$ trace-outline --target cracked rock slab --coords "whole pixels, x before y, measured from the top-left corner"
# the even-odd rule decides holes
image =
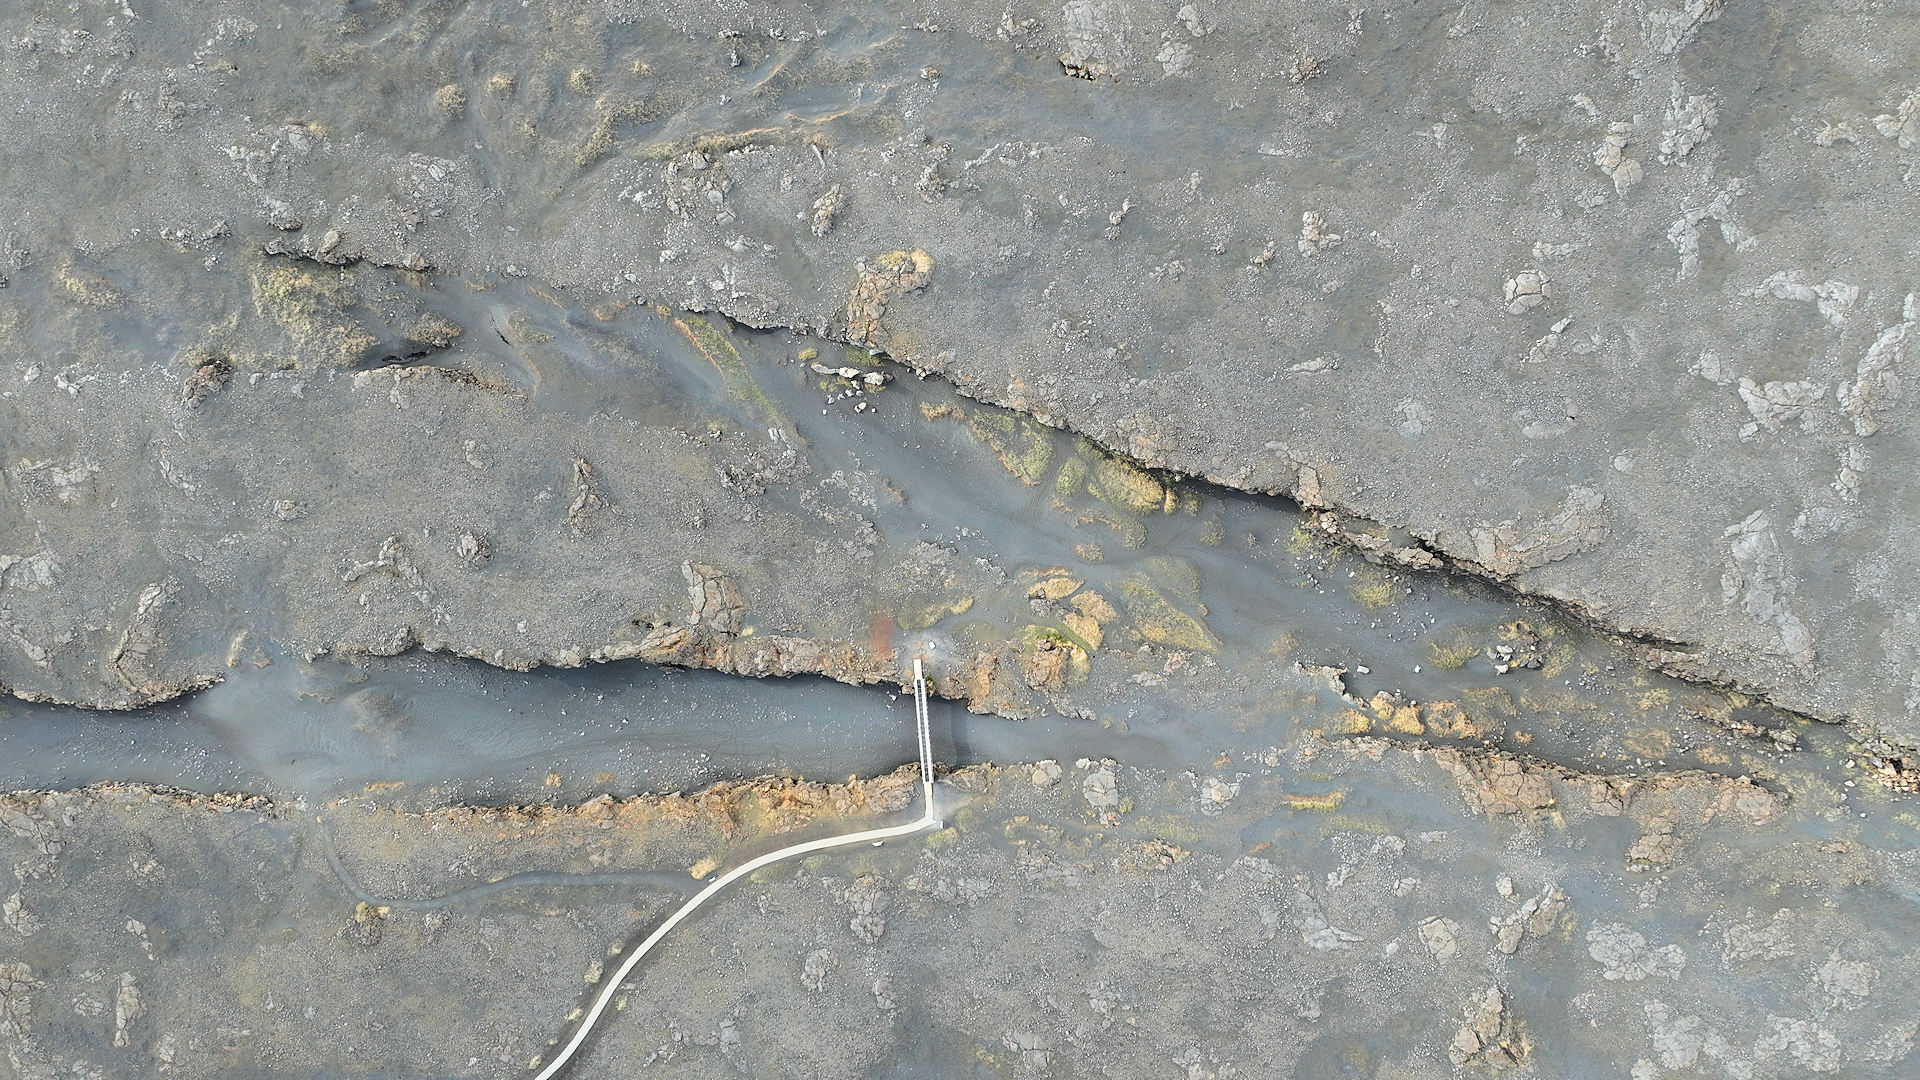
[[[1590,0],[1491,27],[1469,10],[1440,22],[1277,0],[1251,14],[1087,0],[1033,13],[963,1],[933,20],[894,3],[855,3],[830,26],[801,28],[779,5],[587,8],[538,24],[512,3],[351,13],[265,29],[243,11],[209,29],[198,6],[165,0],[128,19],[112,7],[30,10],[0,66],[0,91],[19,106],[7,147],[5,278],[15,285],[43,272],[62,302],[110,322],[134,306],[200,311],[183,293],[138,280],[136,245],[160,242],[217,271],[270,248],[312,265],[248,278],[245,309],[173,341],[182,372],[168,393],[200,413],[218,409],[256,376],[374,366],[448,339],[402,318],[411,285],[391,293],[395,324],[357,319],[336,294],[285,304],[289,285],[341,283],[367,266],[540,281],[583,298],[631,297],[893,351],[902,361],[1148,462],[1435,537],[1434,557],[1479,566],[1615,627],[1689,645],[1692,668],[1828,719],[1870,719],[1908,737],[1920,732],[1913,654],[1847,632],[1890,623],[1917,602],[1912,515],[1915,425],[1872,333],[1909,320],[1917,96],[1892,59],[1920,54],[1920,31],[1898,8],[1816,9],[1782,26],[1722,0],[1667,0],[1630,13]],[[1717,587],[1725,527],[1764,506],[1779,524],[1822,511],[1845,441],[1872,436],[1880,463],[1855,471],[1849,512],[1817,539],[1775,537],[1814,655],[1747,621]],[[1707,353],[1758,388],[1810,379],[1838,395],[1804,407],[1793,438],[1739,440],[1749,403],[1675,371]],[[9,389],[38,385],[75,399],[104,385],[84,351],[36,336],[16,305],[0,323]],[[163,439],[136,452],[174,492],[203,483]],[[1544,512],[1578,488],[1604,498],[1605,531]],[[912,27],[871,48],[842,40],[851,26]],[[112,146],[138,169],[103,168],[87,144]],[[601,530],[634,504],[618,500],[577,526]],[[1826,97],[1810,98],[1805,71],[1838,73]],[[60,646],[25,623],[0,640]],[[604,452],[571,452],[614,487]],[[1412,397],[1432,420],[1395,417]]]

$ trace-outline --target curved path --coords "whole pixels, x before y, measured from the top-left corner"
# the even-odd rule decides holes
[[[923,815],[916,820],[895,826],[817,839],[768,852],[717,877],[672,914],[631,952],[607,981],[577,1025],[571,1037],[532,1080],[552,1080],[576,1057],[593,1027],[606,1010],[628,975],[673,929],[732,882],[771,864],[825,850],[909,836],[944,825],[935,815],[930,731],[928,717],[926,683],[920,659],[914,661],[915,710],[923,794]]]

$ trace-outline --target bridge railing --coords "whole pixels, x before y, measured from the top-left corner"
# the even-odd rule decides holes
[[[921,658],[914,658],[914,689],[917,735],[919,744],[920,766],[927,817],[931,817],[933,813],[933,784],[934,776],[928,700],[928,689]]]

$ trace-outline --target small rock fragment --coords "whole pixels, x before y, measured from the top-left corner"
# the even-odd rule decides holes
[[[1781,551],[1766,510],[1762,508],[1723,532],[1728,541],[1728,564],[1722,576],[1723,599],[1730,605],[1737,604],[1753,621],[1773,625],[1779,634],[1771,651],[1793,661],[1803,674],[1810,676],[1815,653],[1811,631],[1786,603],[1791,589],[1785,554]]]
[[[1031,1032],[1021,1031],[1007,1033],[1003,1040],[1003,1045],[1007,1050],[1018,1054],[1022,1065],[1030,1069],[1043,1070],[1049,1068],[1054,1052],[1039,1036]]]
[[[32,991],[44,988],[45,984],[34,978],[33,971],[27,964],[15,961],[0,961],[0,1037],[10,1041],[27,1037],[32,1012],[30,997]]]
[[[0,922],[23,936],[30,936],[39,929],[38,919],[25,907],[21,893],[16,891],[7,897],[5,901],[0,903]]]
[[[1051,758],[1037,763],[1033,767],[1029,777],[1035,787],[1045,789],[1055,786],[1062,777],[1063,771],[1059,763]]]
[[[1857,365],[1855,378],[1838,386],[1836,395],[1842,409],[1852,421],[1856,435],[1866,437],[1875,434],[1880,426],[1879,413],[1899,401],[1904,395],[1899,371],[1908,338],[1920,324],[1920,294],[1908,293],[1902,307],[1902,321],[1883,330]]]
[[[1850,311],[1860,295],[1860,287],[1838,280],[1829,280],[1817,285],[1807,285],[1800,282],[1798,271],[1782,269],[1750,289],[1744,290],[1743,295],[1750,297],[1769,296],[1774,298],[1814,303],[1819,313],[1835,328],[1845,326]]]
[[[1771,1033],[1756,1040],[1754,1046],[1758,1056],[1769,1057],[1784,1053],[1802,1069],[1815,1074],[1837,1072],[1846,1058],[1839,1037],[1815,1020],[1772,1016],[1767,1020],[1772,1029]]]
[[[834,225],[836,215],[846,206],[848,200],[844,189],[841,185],[835,184],[813,202],[811,210],[810,227],[812,235],[816,237],[825,237],[830,233]]]
[[[1531,1048],[1512,1015],[1505,993],[1497,987],[1488,987],[1472,995],[1464,1012],[1464,1021],[1456,1031],[1448,1052],[1450,1061],[1456,1066],[1483,1065],[1503,1069],[1516,1067],[1528,1057]]]
[[[1114,774],[1109,767],[1101,766],[1084,778],[1082,784],[1083,796],[1093,810],[1102,812],[1112,810],[1119,806],[1121,799]]]
[[[1868,962],[1847,960],[1835,954],[1815,971],[1815,983],[1826,996],[1830,1005],[1835,1008],[1854,1009],[1864,1004],[1871,995],[1880,973],[1878,968]]]
[[[1593,152],[1592,160],[1613,181],[1617,194],[1623,194],[1644,178],[1644,168],[1638,161],[1625,155],[1632,126],[1626,122],[1616,121],[1610,123],[1601,147]]]
[[[833,972],[838,969],[840,962],[836,954],[824,948],[812,951],[805,958],[801,975],[802,986],[810,992],[819,993],[824,990]]]
[[[1127,50],[1127,9],[1124,5],[1108,0],[1068,0],[1060,9],[1062,34],[1067,47],[1057,56],[1064,72],[1071,76],[1090,80],[1120,73]]]
[[[478,568],[489,561],[492,554],[490,542],[482,535],[471,532],[466,532],[461,534],[455,545],[455,554],[470,567]]]
[[[1322,77],[1328,71],[1324,60],[1309,54],[1300,56],[1286,71],[1287,81],[1296,86],[1302,86],[1305,82]]]
[[[571,485],[573,494],[567,510],[567,520],[576,536],[583,534],[607,506],[607,500],[601,492],[593,467],[583,458],[576,458],[573,463]]]
[[[1776,380],[1757,385],[1750,377],[1738,379],[1737,392],[1754,418],[1754,424],[1748,427],[1776,432],[1786,424],[1804,420],[1808,410],[1824,398],[1828,385],[1808,379],[1790,382]]]
[[[1604,511],[1605,495],[1598,488],[1582,484],[1573,486],[1556,512],[1538,521],[1523,533],[1515,521],[1508,520],[1495,525],[1474,526],[1469,532],[1474,560],[1497,577],[1506,578],[1593,548],[1608,535],[1608,517]]]
[[[1502,954],[1513,955],[1525,938],[1543,936],[1555,927],[1568,902],[1567,895],[1555,885],[1549,884],[1537,896],[1527,899],[1513,912],[1504,916],[1497,916],[1489,918],[1489,927],[1496,937],[1496,947]]]
[[[1436,961],[1450,960],[1459,953],[1458,934],[1461,928],[1457,921],[1437,916],[1424,919],[1418,926],[1417,931],[1423,944]]]
[[[131,973],[122,972],[115,996],[115,1029],[112,1042],[115,1047],[126,1047],[130,1045],[129,1026],[147,1012],[146,1007],[142,999],[135,977]]]
[[[1504,280],[1503,297],[1506,309],[1511,314],[1523,314],[1554,296],[1553,286],[1544,271],[1537,269],[1525,269]]]
[[[709,565],[683,562],[682,571],[693,610],[688,619],[690,625],[706,625],[723,635],[736,635],[744,628],[745,602],[741,593],[730,577]]]
[[[142,696],[158,696],[167,692],[169,679],[157,661],[167,642],[162,626],[162,619],[180,591],[180,582],[170,577],[144,586],[136,601],[134,610],[116,645],[107,656],[108,665],[126,689]]]
[[[1895,140],[1900,149],[1905,150],[1920,146],[1920,91],[1905,97],[1891,114],[1876,115],[1873,120],[1876,130],[1884,137]]]
[[[1316,906],[1310,906],[1296,922],[1296,926],[1305,944],[1316,951],[1329,951],[1347,949],[1364,940],[1362,936],[1337,927],[1331,924]]]
[[[1296,245],[1303,258],[1343,244],[1343,235],[1330,230],[1323,215],[1315,211],[1307,211],[1302,214],[1300,235]]]
[[[1504,815],[1549,808],[1556,803],[1548,772],[1542,769],[1530,767],[1515,758],[1502,754],[1471,755],[1449,748],[1432,751],[1435,761],[1453,776],[1460,785],[1469,809],[1476,813]]]
[[[1691,95],[1683,102],[1678,96],[1677,89],[1664,117],[1666,126],[1660,146],[1660,159],[1662,163],[1670,163],[1684,158],[1707,139],[1718,121],[1717,108],[1711,100],[1700,95]]]
[[[444,119],[451,120],[457,119],[465,113],[468,101],[466,90],[455,84],[447,84],[435,91],[433,98],[433,110]]]
[[[1602,965],[1604,978],[1611,981],[1638,982],[1655,975],[1676,979],[1686,963],[1686,953],[1679,945],[1651,946],[1643,935],[1622,924],[1600,922],[1594,924],[1586,933],[1589,955]]]
[[[1638,873],[1670,866],[1680,847],[1680,839],[1676,834],[1677,818],[1671,814],[1658,814],[1647,822],[1647,831],[1637,839],[1627,852],[1628,869]]]
[[[1200,788],[1200,807],[1203,813],[1209,816],[1217,815],[1224,811],[1226,804],[1238,795],[1240,788],[1239,783],[1224,781],[1216,777],[1207,777],[1202,782]]]
[[[1701,27],[1718,19],[1725,8],[1726,0],[1686,0],[1679,8],[1654,8],[1644,15],[1648,42],[1657,55],[1670,56],[1693,41]]]
[[[232,359],[225,354],[209,348],[196,348],[184,360],[192,369],[183,387],[182,403],[190,408],[196,408],[228,385],[235,371]]]

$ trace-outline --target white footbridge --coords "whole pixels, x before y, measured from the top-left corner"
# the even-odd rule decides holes
[[[715,878],[664,921],[627,956],[596,996],[569,1038],[541,1068],[532,1080],[553,1080],[577,1057],[586,1039],[636,966],[677,926],[733,882],[764,867],[821,851],[865,843],[877,846],[885,841],[941,828],[944,823],[935,816],[932,750],[926,681],[920,658],[914,660],[913,686],[923,804],[921,817],[906,824],[817,839],[763,854]]]

